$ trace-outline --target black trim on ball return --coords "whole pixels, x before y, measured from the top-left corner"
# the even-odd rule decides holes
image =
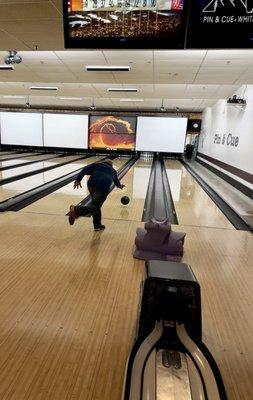
[[[154,154],[154,156],[149,182],[146,197],[142,219],[143,223],[147,221],[151,218],[162,221],[168,218],[171,224],[178,224],[178,220],[174,204],[168,179],[164,163],[163,156]]]
[[[201,297],[200,292],[200,287],[192,270],[187,264],[164,261],[151,260],[146,263],[147,267],[147,277],[144,282],[138,322],[138,331],[136,340],[131,351],[127,362],[122,396],[122,400],[153,400],[157,398],[159,388],[157,384],[159,376],[157,353],[160,351],[168,357],[173,368],[165,375],[173,377],[174,364],[172,355],[179,359],[181,364],[182,357],[186,358],[186,366],[188,374],[189,388],[194,400],[228,400],[220,372],[214,359],[202,341]],[[175,387],[182,377],[185,383],[184,370],[180,376],[180,367],[175,367],[177,370]],[[167,378],[163,374],[163,384]],[[151,357],[154,351],[155,357]],[[172,394],[168,391],[168,397]]]

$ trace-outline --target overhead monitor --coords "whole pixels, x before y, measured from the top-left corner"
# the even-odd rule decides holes
[[[181,117],[138,117],[137,124],[136,147],[137,152],[138,151],[165,152],[170,153],[183,153],[184,151],[185,140],[187,125],[187,118]]]
[[[229,48],[239,49],[244,48],[252,48],[253,44],[253,0],[190,0],[187,40],[186,48],[202,48],[206,49]]]
[[[179,49],[184,47],[186,28],[187,13],[186,0],[64,0],[64,14],[65,48],[118,48],[122,49],[127,48],[152,48]]]
[[[122,150],[134,150],[135,148],[136,117],[129,116],[105,115],[91,115],[89,123],[89,148],[93,149]]]

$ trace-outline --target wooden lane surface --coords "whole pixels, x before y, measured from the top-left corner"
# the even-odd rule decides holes
[[[11,160],[5,161],[1,161],[0,159],[0,168],[12,165],[27,163],[32,162],[30,161],[35,161],[51,159],[53,156],[53,154],[46,154],[39,156],[35,156],[27,158],[19,158]],[[55,154],[55,157],[57,157],[57,154]],[[34,165],[36,165],[35,163]],[[60,154],[59,155],[60,157]]]
[[[36,154],[37,153],[31,152],[25,152],[23,153],[16,154],[14,153],[15,154],[5,155],[3,154],[2,156],[0,153],[0,162],[2,158],[3,159],[9,159],[13,158],[13,160],[17,158],[21,158],[20,157],[25,159],[27,157],[23,157],[25,156],[29,157],[30,160],[30,157]]]
[[[0,187],[0,201],[3,201],[9,198],[17,195],[31,189],[55,179],[59,177],[79,169],[86,165],[89,163],[90,158],[88,158],[86,162],[86,159],[73,162],[73,163],[58,167],[52,170],[34,175],[23,179],[6,184]],[[54,160],[55,163],[60,164],[64,161],[61,157]],[[68,159],[71,160],[76,160],[76,155],[74,156],[69,156]]]
[[[89,194],[87,188],[87,184],[86,184],[88,177],[84,177],[82,181],[82,189],[73,189],[73,182],[48,195],[26,207],[21,211],[28,212],[37,212],[41,213],[52,214],[65,215],[69,210],[69,206],[72,204],[77,204],[84,198]],[[113,161],[113,165],[116,170],[122,166],[127,160],[126,158],[119,158],[114,160]],[[99,161],[102,157],[91,157],[86,160],[82,160],[87,164],[94,162]],[[83,217],[81,220],[82,223],[90,223],[90,221]]]
[[[1,258],[0,269],[2,278],[0,285],[0,298],[2,306],[0,316],[2,328],[0,334],[0,389],[3,399],[50,399],[55,400],[92,398],[93,383],[97,380],[101,361],[108,337],[114,338],[120,332],[117,343],[110,343],[108,349],[113,346],[112,358],[114,375],[113,380],[110,372],[109,382],[105,379],[100,383],[107,386],[105,399],[118,399],[121,388],[124,366],[128,351],[134,337],[140,281],[143,275],[144,267],[142,262],[133,260],[131,250],[135,229],[130,223],[109,221],[107,232],[96,233],[77,224],[73,227],[66,226],[64,217],[34,215],[29,219],[27,214],[15,213],[4,215],[0,222],[1,227],[0,232],[7,230],[1,239]],[[120,331],[115,330],[114,319],[118,314]],[[15,252],[11,251],[11,244],[19,238]],[[107,353],[105,364],[107,371],[109,367]]]
[[[120,400],[126,359],[133,342],[136,323],[140,283],[145,273],[144,262],[132,259],[132,250],[136,229],[140,222],[107,220],[107,228],[104,232],[94,233],[89,225],[76,224],[72,227],[67,226],[65,218],[61,216],[33,214],[17,213],[5,213],[0,220],[0,275],[1,328],[0,335],[0,391],[2,400],[70,400]],[[251,317],[253,304],[252,288],[253,282],[252,268],[253,250],[253,237],[248,232],[189,226],[173,226],[174,230],[182,230],[187,233],[183,261],[191,265],[202,288],[203,338],[216,360],[223,376],[229,400],[250,400],[253,392],[253,322]]]
[[[16,152],[14,151],[8,150],[10,151],[7,150],[5,151],[0,151],[0,157],[2,155],[9,154],[7,155],[12,154],[14,154],[15,156]]]
[[[58,157],[54,159],[50,160],[46,159],[40,162],[33,164],[29,165],[25,165],[21,167],[17,167],[4,171],[0,171],[0,175],[1,179],[3,179],[16,176],[17,175],[38,170],[38,169],[45,168],[50,166],[59,165],[66,162],[73,160],[73,157],[74,156],[68,156],[66,157]],[[78,156],[74,157],[74,158],[78,158]]]
[[[251,400],[253,391],[253,322],[252,318],[253,300],[253,294],[252,290],[253,280],[252,270],[253,266],[253,235],[248,232],[199,227],[180,226],[174,226],[174,230],[187,232],[183,261],[190,264],[201,286],[202,308],[203,340],[213,354],[222,374],[227,392],[228,400]]]
[[[230,229],[234,229],[234,227],[211,199],[179,161],[173,160],[166,160],[165,165],[170,183],[170,185],[174,177],[174,186],[178,185],[181,177],[180,188],[176,188],[175,192],[179,193],[179,198],[173,197],[179,224],[184,225],[203,226]],[[179,175],[175,175],[177,171]],[[173,187],[172,190],[173,195]]]

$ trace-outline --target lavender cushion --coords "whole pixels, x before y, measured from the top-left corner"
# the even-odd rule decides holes
[[[145,229],[141,228],[137,228],[135,241],[136,249],[134,253],[134,258],[140,258],[146,260],[153,259],[175,261],[180,261],[183,254],[183,249],[184,239],[186,234],[182,232],[173,232],[171,229],[171,225],[168,220],[162,221],[157,221],[153,218],[145,223]]]

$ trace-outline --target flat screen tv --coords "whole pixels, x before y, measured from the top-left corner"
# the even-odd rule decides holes
[[[89,148],[94,149],[121,150],[135,150],[136,127],[137,118],[130,116],[104,115],[91,115],[89,122]]]
[[[206,49],[233,48],[253,48],[253,0],[191,0],[189,3],[189,10],[188,29],[186,45],[187,48],[202,48]]]
[[[108,48],[129,49],[142,48],[180,49],[184,48],[185,41],[187,14],[187,0],[63,0],[64,12],[65,48]]]

